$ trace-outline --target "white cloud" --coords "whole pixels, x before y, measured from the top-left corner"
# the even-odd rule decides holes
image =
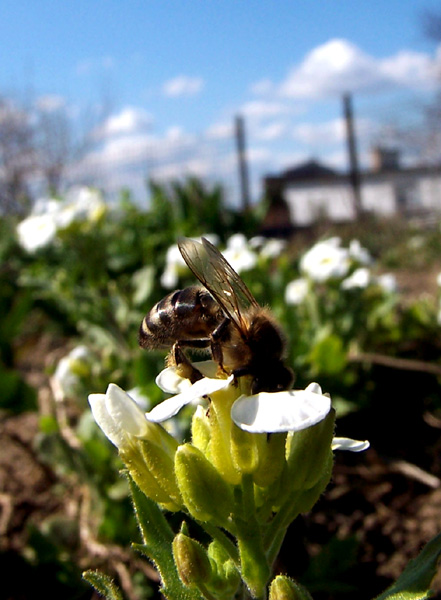
[[[355,45],[345,39],[334,39],[310,51],[301,63],[290,71],[285,80],[278,86],[278,93],[280,97],[300,99],[315,99],[338,95],[347,92],[362,92],[383,91],[400,87],[416,88],[429,87],[435,83],[436,60],[427,54],[410,51],[402,51],[390,57],[378,59],[366,54]]]
[[[186,75],[180,75],[166,82],[163,86],[163,92],[166,97],[175,97],[190,96],[198,94],[202,90],[204,83],[202,78],[185,76]]]
[[[134,133],[148,129],[151,125],[153,120],[150,114],[142,109],[128,106],[122,109],[118,114],[110,116],[99,129],[99,135],[102,137],[108,137],[118,135],[125,135]]]
[[[297,140],[309,145],[336,143],[341,143],[345,138],[345,121],[341,118],[337,118],[324,123],[302,123],[296,126],[293,131],[293,137]]]
[[[208,128],[206,131],[206,136],[210,139],[224,140],[225,139],[232,139],[234,133],[233,124],[230,120],[229,122],[216,123]]]
[[[288,137],[291,130],[291,126],[288,122],[284,121],[272,121],[272,122],[261,125],[255,128],[253,132],[255,138],[261,141],[272,141]]]
[[[254,100],[243,104],[239,111],[245,118],[254,119],[261,119],[280,116],[293,112],[293,108],[287,104],[282,102],[269,100]]]

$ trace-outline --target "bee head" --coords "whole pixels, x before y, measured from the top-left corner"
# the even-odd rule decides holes
[[[251,390],[252,394],[254,394],[265,391],[266,392],[275,392],[284,391],[290,389],[294,381],[294,374],[292,370],[284,365],[282,362],[276,362],[269,365],[253,379]]]

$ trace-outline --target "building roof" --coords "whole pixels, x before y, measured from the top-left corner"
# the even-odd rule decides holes
[[[316,159],[311,159],[297,166],[284,171],[281,176],[284,179],[291,181],[298,180],[319,179],[339,176],[339,173],[332,169],[320,163]]]

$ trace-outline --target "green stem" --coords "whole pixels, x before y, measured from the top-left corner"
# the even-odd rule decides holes
[[[206,585],[200,584],[197,586],[203,597],[207,600],[218,600],[218,598],[209,592],[205,586]]]
[[[273,564],[277,557],[286,534],[287,527],[281,527],[274,537],[266,553],[268,562],[270,566]]]
[[[285,533],[288,526],[298,514],[298,510],[296,509],[297,499],[301,494],[299,490],[295,496],[290,496],[288,500],[282,506],[269,525],[265,533],[264,540],[264,548],[266,548],[268,553],[272,555],[275,541],[278,540],[280,535]]]
[[[207,522],[203,523],[201,522],[200,524],[206,532],[210,535],[212,539],[216,541],[220,544],[230,557],[234,564],[239,570],[240,564],[239,553],[237,547],[223,531],[217,527]]]
[[[236,520],[238,545],[240,555],[241,571],[241,575],[243,580],[251,591],[254,598],[265,598],[266,592],[266,586],[270,576],[270,567],[266,558],[263,545],[263,536],[261,528],[256,516],[256,511],[254,499],[254,486],[251,474],[244,474],[242,480],[242,494],[241,513]]]

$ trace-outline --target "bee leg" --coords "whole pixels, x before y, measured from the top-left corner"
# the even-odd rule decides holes
[[[219,367],[221,371],[225,372],[223,365],[223,354],[221,342],[225,337],[225,333],[227,332],[227,328],[230,323],[230,319],[226,318],[214,329],[211,335],[211,351],[213,360],[218,363]]]
[[[176,366],[180,375],[194,383],[198,380],[203,378],[202,373],[196,368],[192,364],[183,350],[182,346],[199,347],[205,347],[209,344],[208,340],[183,340],[181,341],[175,342],[171,350],[170,357],[170,362]]]

